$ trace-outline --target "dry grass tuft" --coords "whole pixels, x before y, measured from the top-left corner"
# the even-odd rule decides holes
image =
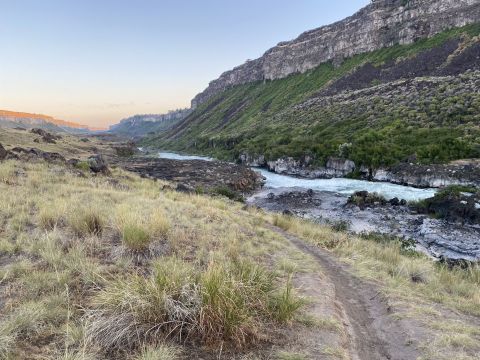
[[[65,221],[66,207],[67,207],[65,203],[61,201],[54,201],[56,202],[44,204],[38,214],[39,224],[42,229],[48,230],[52,230],[58,226],[63,225]]]
[[[279,295],[273,285],[273,275],[267,271],[256,265],[246,262],[230,264],[212,263],[203,271],[184,261],[174,257],[159,258],[153,266],[154,272],[150,278],[138,276],[112,283],[94,298],[95,307],[86,314],[89,321],[88,338],[105,350],[136,348],[157,338],[187,339],[199,341],[205,344],[215,344],[222,341],[226,341],[240,347],[259,341],[267,330],[266,324],[274,319],[283,322],[290,320],[300,305],[291,291],[290,285]]]
[[[85,237],[89,235],[100,235],[104,229],[106,222],[104,212],[95,206],[81,206],[76,208],[70,213],[67,221],[70,226],[75,233],[79,236]]]
[[[139,355],[135,356],[130,359],[134,360],[173,360],[178,359],[181,352],[178,347],[161,344],[163,345],[156,346],[144,347]]]

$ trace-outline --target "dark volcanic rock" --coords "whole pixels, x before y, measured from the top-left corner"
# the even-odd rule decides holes
[[[372,86],[372,82],[385,83],[401,79],[411,79],[417,77],[438,75],[438,69],[446,62],[448,58],[454,54],[458,47],[459,43],[459,39],[451,39],[443,44],[439,47],[420,52],[417,56],[399,61],[392,60],[382,65],[376,66],[368,63],[360,67],[347,76],[342,77],[324,90],[319,93],[319,95],[333,95],[348,90],[356,90]],[[455,75],[466,70],[455,72],[451,71],[451,75]]]
[[[480,224],[480,198],[476,195],[472,194],[460,193],[447,190],[439,193],[435,196],[429,199],[427,199],[413,206],[416,210],[422,213],[431,214],[439,218],[445,219],[452,222]]]
[[[393,206],[399,206],[400,204],[400,200],[396,197],[392,198],[394,199],[389,200],[389,203]]]
[[[480,187],[480,161],[471,160],[459,161],[448,164],[437,164],[425,165],[402,163],[394,166],[389,169],[380,169],[375,172],[374,176],[374,180],[379,181],[386,181],[399,184],[420,187],[443,187],[453,185],[473,186]]]
[[[313,190],[310,189],[306,191],[292,191],[286,192],[276,195],[273,193],[269,193],[267,196],[267,200],[274,202],[279,202],[289,207],[296,208],[307,208],[312,207],[319,206],[321,203],[320,199],[316,198]]]
[[[177,182],[183,186],[193,189],[212,189],[222,186],[226,186],[234,191],[243,192],[250,192],[260,187],[263,182],[263,177],[254,171],[244,166],[216,161],[211,161],[195,160],[183,161],[169,159],[149,158],[137,158],[134,160],[125,160],[119,164],[127,170],[135,172],[148,177]]]
[[[4,147],[3,147],[1,143],[0,146],[0,160],[2,160],[6,158],[8,153],[7,152]]]
[[[47,152],[39,149],[33,148],[26,149],[20,147],[16,147],[10,150],[9,155],[12,158],[18,159],[24,161],[44,160],[48,162],[58,162],[63,163],[67,160],[60,154],[55,152]]]
[[[54,135],[42,129],[38,128],[34,128],[30,130],[30,132],[41,136],[41,138],[44,142],[49,143],[55,144],[57,139],[58,141],[62,137],[58,135]],[[39,142],[38,138],[33,141],[38,142]]]
[[[186,185],[182,183],[181,183],[176,186],[176,191],[187,193],[194,193],[195,191],[195,189],[190,186]]]

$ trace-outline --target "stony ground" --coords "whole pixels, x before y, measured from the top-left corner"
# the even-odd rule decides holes
[[[278,188],[280,189],[265,189],[253,195],[247,199],[248,203],[254,204],[268,210],[280,212],[287,211],[298,216],[334,226],[360,234],[378,233],[396,237],[414,240],[417,244],[418,249],[434,257],[456,260],[461,259],[472,261],[480,261],[480,229],[478,225],[454,222],[436,218],[413,211],[409,205],[392,205],[388,203],[368,206],[362,208],[353,204],[347,204],[348,196],[327,192],[312,191],[305,189]]]

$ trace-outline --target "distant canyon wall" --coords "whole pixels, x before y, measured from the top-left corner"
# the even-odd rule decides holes
[[[206,101],[215,95],[233,86],[258,81],[280,79],[294,73],[302,73],[328,61],[339,63],[344,59],[360,53],[369,52],[397,44],[409,44],[419,39],[429,37],[453,27],[459,27],[480,21],[480,0],[372,0],[372,2],[352,16],[336,23],[303,33],[295,40],[280,43],[268,51],[260,58],[249,61],[231,70],[224,73],[217,79],[211,82],[206,90],[196,96],[192,101],[192,108]]]

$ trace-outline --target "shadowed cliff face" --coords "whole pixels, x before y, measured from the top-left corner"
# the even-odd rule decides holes
[[[193,99],[191,104],[194,108],[219,93],[232,86],[264,80],[280,79],[294,73],[302,73],[328,61],[332,61],[337,64],[354,55],[372,51],[398,44],[410,44],[421,38],[430,37],[449,28],[462,26],[480,21],[480,2],[476,0],[376,0],[352,16],[336,23],[303,33],[297,39],[279,44],[265,53],[261,58],[251,61],[224,73],[217,79],[211,82],[208,88]]]

